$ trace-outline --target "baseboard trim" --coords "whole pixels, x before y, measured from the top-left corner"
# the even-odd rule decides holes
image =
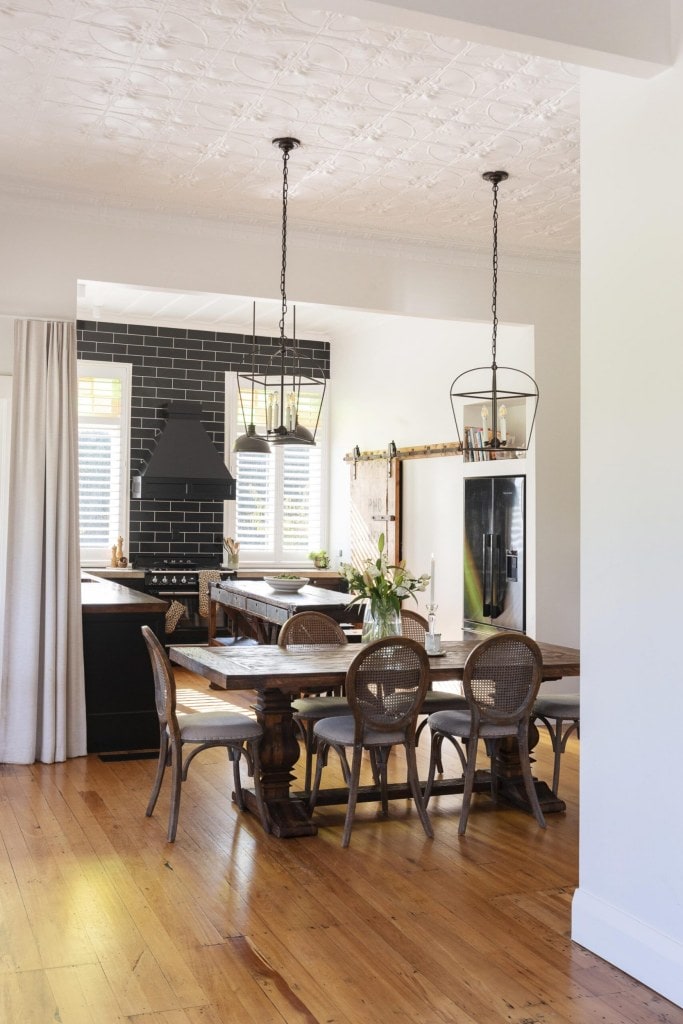
[[[677,1005],[683,1007],[683,943],[654,929],[647,924],[579,888],[574,895],[572,905],[572,939]]]

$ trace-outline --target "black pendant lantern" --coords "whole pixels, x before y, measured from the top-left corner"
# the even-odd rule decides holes
[[[308,362],[310,373],[302,369],[302,359],[296,341],[295,309],[291,344],[286,335],[287,298],[286,291],[288,176],[288,162],[291,151],[301,146],[299,140],[291,137],[275,138],[272,143],[281,149],[283,160],[282,214],[282,255],[280,281],[281,313],[279,324],[279,346],[267,362],[261,359],[261,372],[256,373],[254,356],[251,371],[238,374],[238,387],[240,391],[240,401],[243,402],[242,389],[249,387],[261,405],[262,422],[265,422],[265,438],[258,437],[259,444],[274,445],[314,445],[327,383],[322,371]],[[248,424],[246,435],[238,439],[234,450],[242,451],[267,450],[262,447],[236,447],[255,435],[255,426],[252,435]],[[252,401],[252,427],[254,418]]]
[[[507,172],[499,170],[485,173],[481,176],[492,184],[493,206],[492,362],[490,366],[470,369],[457,376],[452,383],[450,391],[451,404],[459,440],[464,451],[480,448],[485,457],[502,457],[509,452],[510,457],[527,451],[530,445],[539,397],[538,387],[534,379],[526,372],[512,367],[497,366],[497,353],[498,203],[498,185],[509,177]]]
[[[250,375],[238,373],[238,390],[243,422],[245,427],[245,433],[238,437],[233,446],[233,452],[241,452],[270,454],[271,449],[265,437],[257,434],[254,419],[255,378],[256,360],[255,301],[252,312],[252,362]],[[250,389],[249,421],[247,422],[245,403],[240,378],[244,378],[244,382]]]

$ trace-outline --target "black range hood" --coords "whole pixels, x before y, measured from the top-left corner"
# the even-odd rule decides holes
[[[236,486],[235,481],[213,444],[201,421],[201,407],[199,403],[187,401],[169,401],[163,408],[162,415],[168,418],[146,467],[132,480],[132,494],[133,498],[174,500],[191,499],[197,501],[206,500],[231,500],[235,498]]]

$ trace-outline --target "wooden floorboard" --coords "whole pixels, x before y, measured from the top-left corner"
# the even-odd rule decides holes
[[[155,771],[154,760],[103,761],[95,755],[52,766],[0,766],[0,1022],[12,1024],[400,1024],[683,1024],[683,1011],[570,940],[571,899],[577,880],[579,741],[572,739],[563,760],[561,790],[568,812],[548,816],[548,829],[540,830],[532,817],[512,808],[493,807],[486,795],[475,796],[465,838],[457,835],[460,796],[440,796],[429,805],[436,838],[427,840],[410,801],[393,802],[386,820],[372,803],[359,805],[349,850],[341,850],[344,806],[320,807],[318,836],[284,841],[265,836],[252,816],[238,813],[230,801],[231,780],[224,750],[207,750],[194,761],[183,794],[176,844],[166,843],[168,788],[164,788],[153,818],[144,813]],[[209,691],[202,679],[178,672],[180,709],[225,707],[249,711],[250,696]],[[548,740],[542,737],[534,773],[549,781],[552,771]],[[325,785],[341,785],[341,776],[331,754]],[[391,757],[396,779],[406,771],[399,754]],[[455,771],[455,754],[445,750],[446,769]],[[419,757],[425,771],[426,737]]]

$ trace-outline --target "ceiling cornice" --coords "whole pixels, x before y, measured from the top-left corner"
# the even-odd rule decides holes
[[[224,241],[273,245],[280,236],[279,230],[261,224],[167,214],[162,212],[102,206],[95,203],[75,202],[71,196],[40,198],[27,189],[14,192],[0,191],[0,211],[8,217],[14,214],[38,219],[74,223],[94,228],[108,226],[136,233],[145,228],[151,231]],[[410,242],[391,236],[383,238],[305,230],[289,225],[288,233],[289,242],[307,249],[324,249],[348,253],[369,254],[388,259],[445,265],[476,269],[490,266],[490,252],[488,247],[479,249],[450,246],[435,246],[427,240]],[[576,279],[579,273],[579,259],[565,253],[537,256],[504,251],[507,272]]]

